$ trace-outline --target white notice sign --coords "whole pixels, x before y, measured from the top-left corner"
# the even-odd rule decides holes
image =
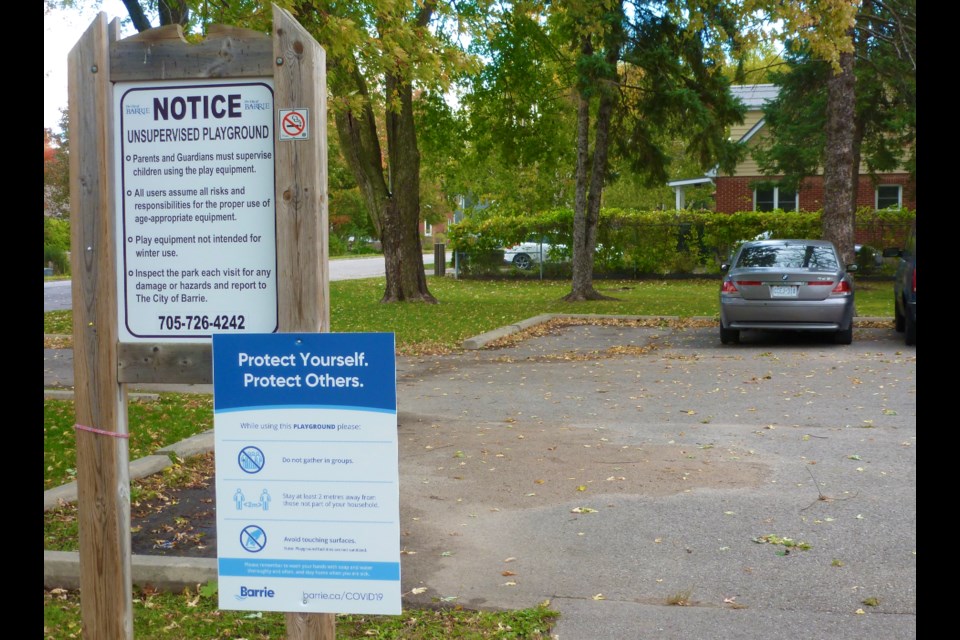
[[[181,81],[115,84],[114,103],[118,134],[115,141],[118,217],[117,234],[120,341],[152,340],[205,341],[214,333],[276,332],[277,323],[274,117],[272,79],[257,81],[204,81],[195,85]]]

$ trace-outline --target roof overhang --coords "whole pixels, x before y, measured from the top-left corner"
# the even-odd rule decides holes
[[[667,183],[669,187],[688,186],[711,183],[713,182],[712,178],[708,176],[704,176],[696,178],[686,179],[671,181]]]

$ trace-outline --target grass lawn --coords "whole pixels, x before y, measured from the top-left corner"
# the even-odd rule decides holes
[[[394,332],[398,354],[439,353],[458,350],[464,339],[537,315],[548,313],[678,316],[682,318],[697,316],[718,318],[719,279],[633,280],[599,280],[594,287],[601,293],[617,299],[613,301],[570,303],[561,300],[570,290],[570,281],[457,280],[447,277],[428,276],[428,289],[438,300],[439,304],[383,304],[379,302],[384,290],[384,282],[382,278],[330,282],[331,330],[335,332]],[[864,280],[857,283],[857,311],[859,316],[893,317],[892,283],[885,280]],[[72,334],[71,311],[45,312],[44,334]]]
[[[478,611],[456,607],[438,607],[434,609],[408,610],[397,616],[346,614],[337,614],[335,623],[337,640],[401,639],[406,640],[436,640],[447,638],[462,640],[548,640],[550,627],[558,614],[545,604],[534,608],[499,612]],[[176,594],[135,590],[133,600],[134,637],[138,640],[204,639],[257,640],[276,640],[287,637],[284,613],[219,610],[215,585],[205,585]],[[44,640],[68,640],[82,637],[80,602],[78,592],[44,590]]]

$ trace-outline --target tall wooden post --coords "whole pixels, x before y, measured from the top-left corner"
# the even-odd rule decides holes
[[[309,113],[312,134],[309,139],[281,142],[277,145],[276,180],[278,267],[278,323],[280,332],[329,332],[328,221],[325,52],[289,13],[273,5],[273,51],[277,67],[274,73],[276,110],[316,105]],[[335,640],[335,615],[288,612],[286,616],[287,638],[291,640]]]
[[[81,613],[85,638],[133,638],[130,531],[129,460],[125,387],[119,383],[116,363],[118,327],[113,176],[111,157],[113,136],[108,46],[119,37],[119,23],[115,20],[108,26],[105,14],[100,13],[68,56],[68,86],[70,129],[71,246],[78,507],[80,559]]]
[[[275,177],[278,332],[329,332],[328,220],[325,52],[289,13],[273,4],[273,36],[222,25],[213,25],[202,43],[187,44],[178,25],[153,29],[119,41],[119,22],[108,23],[101,12],[68,57],[71,136],[71,195],[75,381],[81,580],[81,611],[85,638],[119,640],[133,637],[129,478],[128,467],[126,384],[154,383],[209,384],[212,380],[211,346],[209,342],[120,342],[118,329],[117,224],[115,185],[113,84],[118,82],[273,77],[275,109],[297,109],[310,115],[309,136],[276,142]],[[335,615],[287,613],[287,637],[293,640],[334,640]]]

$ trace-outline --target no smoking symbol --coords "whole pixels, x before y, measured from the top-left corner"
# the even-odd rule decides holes
[[[308,117],[306,109],[280,110],[280,138],[285,140],[298,139],[308,139]]]

